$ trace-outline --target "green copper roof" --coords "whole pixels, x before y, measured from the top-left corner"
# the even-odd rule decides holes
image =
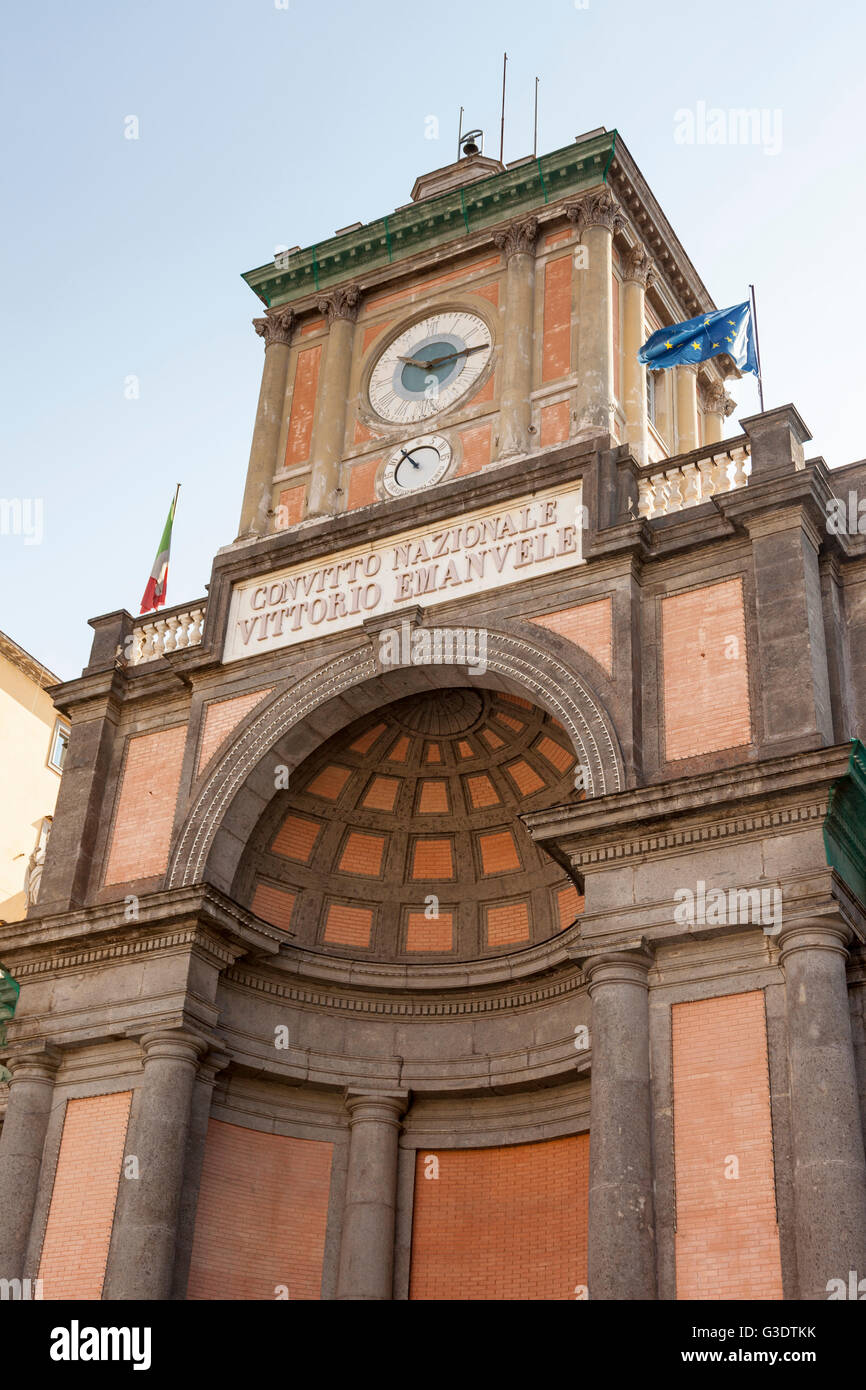
[[[242,278],[268,307],[287,304],[324,288],[412,256],[534,209],[605,180],[614,154],[616,130],[593,137],[442,195],[415,203],[370,224],[291,254],[283,268],[272,262],[244,274]]]
[[[824,842],[827,861],[837,872],[861,903],[866,904],[866,747],[858,740],[854,738],[847,773],[830,785],[828,808],[823,827]]]

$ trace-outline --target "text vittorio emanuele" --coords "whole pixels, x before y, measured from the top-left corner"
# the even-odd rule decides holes
[[[383,546],[332,557],[318,566],[273,575],[260,582],[237,587],[234,595],[225,660],[230,660],[269,647],[303,640],[314,632],[356,625],[368,617],[414,601],[442,601],[526,578],[531,573],[544,573],[580,562],[580,531],[584,520],[579,486],[558,495],[517,502],[509,508],[450,521],[437,528],[395,537]]]

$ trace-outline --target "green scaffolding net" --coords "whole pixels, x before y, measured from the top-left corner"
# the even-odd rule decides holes
[[[854,738],[847,773],[830,785],[828,808],[823,828],[826,855],[828,862],[837,872],[861,903],[866,904],[866,749],[858,739]]]
[[[14,1016],[20,991],[20,987],[17,981],[0,965],[0,1046],[5,1046],[6,1040],[5,1022]],[[0,1064],[0,1081],[7,1081],[11,1078],[9,1071]]]

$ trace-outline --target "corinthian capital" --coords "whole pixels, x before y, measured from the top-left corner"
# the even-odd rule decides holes
[[[590,226],[602,226],[613,232],[623,225],[623,220],[616,203],[609,189],[605,187],[600,190],[586,195],[566,208],[566,214],[575,225],[580,236]]]
[[[278,309],[261,318],[254,319],[253,323],[256,333],[264,339],[265,350],[275,343],[286,345],[290,343],[295,319],[295,315],[291,309]]]
[[[712,382],[706,387],[704,395],[706,407],[710,412],[722,414],[725,410],[726,403],[729,398],[723,384],[718,382]]]
[[[525,219],[516,221],[493,235],[494,244],[504,252],[506,261],[516,254],[533,254],[538,234],[538,220],[534,216]]]
[[[653,281],[653,263],[642,245],[638,244],[629,249],[621,258],[621,268],[624,281],[635,281],[645,288]]]
[[[329,325],[333,324],[335,320],[341,319],[351,322],[355,321],[360,300],[360,291],[357,286],[351,285],[330,292],[318,300],[318,310],[327,317]]]

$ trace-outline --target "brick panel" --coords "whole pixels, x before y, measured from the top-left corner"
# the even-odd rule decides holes
[[[342,904],[333,903],[329,905],[324,934],[324,940],[333,944],[364,947],[369,947],[371,939],[373,916],[372,909],[354,907]]]
[[[291,918],[297,894],[260,882],[256,886],[251,906],[252,912],[264,921],[282,930],[289,930]]]
[[[300,483],[289,488],[281,490],[279,494],[279,511],[276,520],[276,529],[280,531],[300,522],[303,518],[305,509],[306,483]]]
[[[184,724],[169,729],[129,738],[105,877],[105,885],[121,883],[163,874],[167,865],[187,729]]]
[[[423,912],[413,912],[408,915],[406,950],[416,952],[451,951],[453,944],[453,913],[440,911],[438,918],[428,919]]]
[[[710,1299],[774,1300],[783,1298],[774,1190],[774,1171],[764,999],[761,990],[672,1006],[675,1170],[677,1223],[676,1243],[677,1299]],[[733,1160],[738,1162],[739,1177],[726,1177]]]
[[[489,424],[461,431],[460,436],[463,452],[463,457],[456,476],[463,476],[479,471],[491,462],[491,443],[492,433],[491,426]]]
[[[467,776],[465,780],[472,809],[481,809],[500,804],[500,798],[490,778],[484,773],[471,776]]]
[[[287,816],[271,846],[272,850],[287,858],[304,863],[309,862],[315,842],[321,828],[321,823],[293,815]]]
[[[495,372],[488,379],[484,385],[472,396],[465,402],[465,405],[475,405],[492,402],[495,396]]]
[[[366,326],[363,333],[362,344],[362,354],[365,353],[370,346],[375,340],[393,321],[389,319],[378,323]]]
[[[205,767],[219,747],[223,744],[234,729],[256,705],[272,692],[271,687],[227,699],[211,701],[206,708],[200,746],[196,776]]]
[[[300,352],[297,361],[292,396],[285,462],[286,467],[292,467],[309,459],[322,345],[318,344]]]
[[[372,746],[386,728],[385,724],[377,724],[366,731],[356,739],[353,742],[350,746],[352,750],[363,754],[367,753]]]
[[[474,273],[501,265],[501,258],[498,254],[480,260],[456,270],[438,275],[417,283],[406,289],[377,296],[366,301],[366,308],[368,312],[385,305],[403,300],[414,295],[420,295],[439,285],[463,279]]]
[[[442,754],[440,745],[435,743],[431,743],[426,746],[425,755],[425,761],[432,763],[442,763]]]
[[[376,476],[382,459],[377,457],[370,460],[352,465],[348,470],[348,488],[346,509],[350,511],[354,509],[373,504],[377,499],[375,485]]]
[[[525,900],[520,902],[492,905],[487,908],[487,945],[491,947],[521,943],[529,940],[530,928],[529,905]]]
[[[334,764],[327,766],[318,773],[308,785],[306,789],[308,793],[329,801],[336,801],[342,793],[351,774],[350,769]]]
[[[564,930],[572,924],[576,917],[584,911],[585,899],[578,891],[574,884],[568,884],[567,886],[558,890],[556,896],[558,917],[560,929]]]
[[[450,810],[447,782],[437,780],[429,780],[421,783],[418,805],[418,813],[423,815],[430,814],[447,814]]]
[[[389,752],[387,760],[401,763],[405,763],[407,759],[410,743],[409,737],[405,735],[401,735],[395,743]]]
[[[287,1287],[289,1302],[320,1299],[328,1207],[333,1144],[259,1132],[212,1119],[209,1123],[199,1196],[187,1298],[193,1300],[274,1301],[281,1286]]]
[[[451,841],[446,838],[416,839],[413,851],[411,877],[416,880],[433,879],[452,879],[454,873]]]
[[[751,726],[742,580],[736,578],[662,599],[662,646],[664,691],[665,757],[670,761],[749,744],[751,737]]]
[[[521,759],[514,763],[507,765],[506,770],[520,792],[524,795],[531,795],[546,786],[545,781],[530,764]]]
[[[573,753],[545,734],[535,746],[535,750],[560,772],[564,773],[575,761]]]
[[[101,1298],[122,1165],[132,1091],[68,1100],[38,1275],[44,1282],[43,1297],[50,1300],[97,1300]]]
[[[570,254],[547,262],[544,273],[543,348],[542,357],[542,380],[546,382],[558,379],[569,374],[571,366],[571,310],[572,288],[572,259]]]
[[[540,444],[542,448],[569,441],[570,405],[568,399],[540,407]]]
[[[610,675],[612,671],[612,607],[610,599],[603,599],[575,607],[532,617],[531,621],[559,634],[583,649]]]
[[[587,1285],[589,1140],[586,1134],[506,1147],[462,1150],[418,1150],[416,1165],[410,1291],[412,1300],[470,1301],[475,1300],[574,1301],[576,1288]],[[438,1158],[438,1177],[425,1177],[430,1156]]]
[[[346,839],[338,867],[341,872],[376,878],[381,875],[385,841],[384,836],[351,831]]]
[[[518,870],[521,866],[516,845],[510,831],[507,830],[478,835],[483,874],[490,875]]]
[[[376,775],[372,780],[363,799],[363,804],[366,808],[387,812],[393,811],[397,794],[401,784],[400,779]]]

